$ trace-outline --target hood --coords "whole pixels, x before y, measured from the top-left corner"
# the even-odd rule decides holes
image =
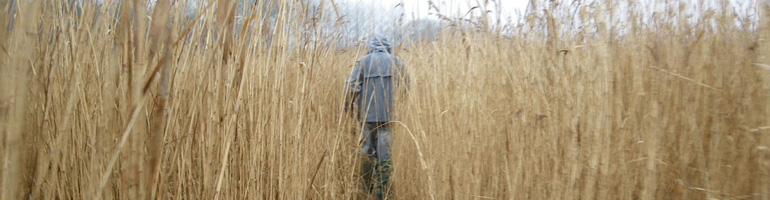
[[[369,49],[370,47],[369,53],[380,52],[392,53],[392,48],[390,43],[387,37],[383,35],[375,35],[375,37],[374,35],[370,41],[369,45]]]

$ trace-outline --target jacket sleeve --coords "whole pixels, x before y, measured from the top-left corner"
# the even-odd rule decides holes
[[[346,80],[345,95],[345,110],[347,111],[352,104],[356,99],[361,90],[361,86],[362,76],[361,70],[360,61],[357,61],[351,73]]]

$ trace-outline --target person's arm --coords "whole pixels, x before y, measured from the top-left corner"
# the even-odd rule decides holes
[[[356,102],[357,97],[360,92],[361,88],[361,82],[362,78],[360,62],[356,62],[352,72],[346,80],[345,103],[344,107],[346,112],[349,112],[351,107],[353,107]]]

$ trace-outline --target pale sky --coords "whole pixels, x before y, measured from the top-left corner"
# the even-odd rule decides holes
[[[454,16],[455,17],[467,13],[470,8],[481,4],[485,1],[489,1],[489,6],[488,10],[495,11],[494,2],[499,2],[501,5],[501,13],[505,21],[509,18],[515,21],[519,15],[523,13],[528,5],[529,0],[497,0],[493,2],[493,0],[431,0],[437,4],[442,14]],[[407,19],[420,18],[434,18],[435,16],[429,14],[435,12],[429,8],[427,0],[335,0],[339,3],[376,5],[387,11],[392,11],[398,4],[403,4],[405,13]],[[688,0],[674,1],[675,4],[662,3],[656,0],[642,0],[637,3],[647,6],[641,7],[648,12],[661,11],[667,6],[674,6],[679,3],[687,3],[692,10],[701,0]],[[733,8],[737,15],[744,16],[750,13],[757,8],[757,2],[766,0],[727,0]],[[706,6],[713,8],[721,8],[720,4],[726,0],[703,0]],[[492,14],[490,20],[495,20],[496,15]],[[477,16],[480,13],[476,12]]]
[[[434,16],[428,14],[436,11],[429,9],[428,0],[336,0],[340,2],[356,4],[357,3],[375,5],[387,10],[391,10],[398,5],[403,3],[404,10],[407,19],[418,18],[433,18]],[[443,15],[455,15],[459,13],[466,14],[470,8],[482,3],[486,0],[433,0],[440,10]],[[505,17],[516,17],[516,11],[523,12],[528,4],[529,0],[498,0],[501,5],[501,14]],[[489,5],[488,10],[495,11],[494,2],[489,1]]]

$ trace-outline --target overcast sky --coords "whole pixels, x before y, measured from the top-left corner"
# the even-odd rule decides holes
[[[392,11],[398,4],[403,4],[404,9],[407,19],[418,18],[433,18],[434,16],[429,14],[435,12],[428,8],[428,0],[335,0],[340,3],[367,5],[373,5],[384,9],[384,11]],[[477,6],[479,1],[482,3],[486,0],[431,0],[436,3],[441,10],[442,14],[455,16],[459,13],[465,14],[471,7]],[[503,18],[510,18],[515,21],[518,15],[526,10],[529,0],[497,0],[501,5],[501,10]],[[757,1],[767,1],[765,0],[727,0],[734,10],[739,15],[745,15],[752,12],[750,11],[756,8]],[[671,6],[675,4],[662,3],[656,0],[642,0],[637,3],[642,4],[645,10],[650,12],[664,10],[666,6]],[[703,2],[709,7],[714,8],[721,8],[720,3],[726,0],[704,0]],[[673,1],[689,4],[688,8],[695,8],[700,0],[683,0],[679,1]],[[495,11],[493,0],[489,0],[490,4],[489,10]],[[495,15],[490,15],[490,20],[494,20]]]
[[[408,19],[417,18],[432,18],[435,16],[428,14],[433,12],[428,5],[428,0],[337,0],[337,2],[374,5],[387,10],[393,9],[398,5],[403,3],[405,14]],[[433,0],[444,15],[451,15],[459,13],[465,13],[472,7],[478,5],[476,0]],[[528,0],[498,0],[501,5],[501,11],[504,17],[516,17],[515,13],[517,10],[523,12],[528,4]],[[494,3],[490,1],[488,10],[495,10]],[[477,0],[483,4],[484,0]]]

